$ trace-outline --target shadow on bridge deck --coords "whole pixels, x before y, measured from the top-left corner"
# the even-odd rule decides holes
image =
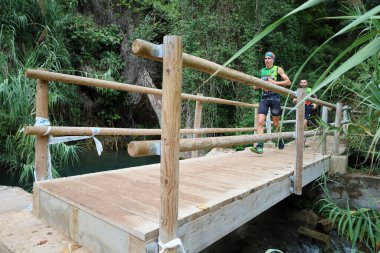
[[[84,175],[34,183],[34,213],[78,242],[95,252],[156,252],[159,223],[160,193],[160,164],[151,165]],[[266,210],[291,194],[290,190],[291,182],[289,178],[293,173],[295,158],[294,148],[291,143],[284,150],[266,149],[263,155],[254,154],[247,150],[229,154],[210,156],[180,161],[179,204],[179,227],[178,234],[188,252],[198,252]],[[324,156],[311,150],[306,149],[304,156],[303,185],[309,184],[329,168],[329,155]]]

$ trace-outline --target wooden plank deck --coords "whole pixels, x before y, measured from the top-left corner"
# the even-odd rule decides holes
[[[74,240],[97,252],[155,252],[157,245],[160,196],[160,169],[159,164],[150,165],[71,177],[34,183],[34,213],[69,235]],[[291,182],[289,178],[292,174],[295,160],[294,147],[290,145],[283,150],[266,149],[264,154],[260,155],[247,151],[191,159],[180,161],[179,204],[179,234],[188,252],[198,252],[280,201],[290,195]],[[329,155],[324,156],[307,149],[304,154],[303,186],[319,177],[329,166]]]

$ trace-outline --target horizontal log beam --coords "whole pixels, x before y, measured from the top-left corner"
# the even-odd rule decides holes
[[[279,124],[292,124],[296,123],[296,120],[284,120],[279,122],[281,123]],[[273,124],[273,121],[270,121],[271,124]]]
[[[139,93],[162,96],[162,90],[158,89],[116,82],[97,79],[57,73],[42,70],[26,69],[25,76],[29,78],[39,79],[49,81],[80,85],[85,86],[104,88]],[[211,97],[193,95],[191,94],[182,93],[181,96],[182,99],[205,102],[206,103],[212,103],[221,104],[244,107],[253,108],[258,108],[258,104],[253,104]]]
[[[288,95],[294,99],[296,96],[295,92],[288,89],[262,80],[258,78],[232,69],[198,57],[189,54],[183,53],[183,66],[206,73],[210,74],[214,74],[219,77],[233,81],[245,84],[249,86],[256,86],[260,88],[267,89],[286,96]],[[143,40],[138,39],[133,42],[132,47],[132,52],[136,55],[145,58],[153,60],[162,62],[162,58],[154,56],[155,48],[158,48],[159,45],[154,44]],[[330,108],[336,108],[336,105],[317,99],[311,97],[307,99],[317,104],[326,106]]]
[[[91,127],[65,127],[49,126],[28,126],[24,128],[24,133],[27,135],[42,135],[65,136],[73,135],[78,136],[89,136],[93,135]],[[117,135],[128,136],[143,136],[154,135],[161,136],[161,129],[145,129],[123,128],[97,128],[101,131],[96,135],[103,136]],[[200,128],[198,129],[181,129],[180,132],[182,134],[198,134],[221,133],[246,132],[254,132],[257,128]]]
[[[217,147],[222,148],[233,147],[231,146],[250,144],[258,142],[263,142],[271,140],[284,139],[295,139],[295,132],[280,132],[282,133],[277,133],[254,135],[227,136],[221,137],[198,138],[194,139],[180,139],[180,151],[182,152],[203,149],[209,149]],[[128,148],[128,152],[130,156],[135,157],[157,155],[160,149],[159,147],[161,141],[157,140],[158,141],[136,141],[129,143]],[[308,137],[321,134],[321,131],[317,130],[311,130],[309,131],[305,131],[304,136]]]

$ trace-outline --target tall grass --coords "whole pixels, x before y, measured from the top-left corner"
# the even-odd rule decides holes
[[[58,70],[63,66],[68,67],[70,63],[68,53],[64,47],[60,32],[65,18],[59,11],[56,1],[52,0],[45,1],[1,0],[2,11],[0,15],[0,137],[0,154],[0,169],[6,169],[13,174],[20,177],[20,185],[28,185],[32,182],[34,165],[34,150],[35,136],[26,136],[19,130],[25,125],[33,125],[35,116],[35,93],[36,81],[24,77],[25,68],[43,68]],[[63,86],[58,89],[57,84],[49,82],[49,103],[50,113],[56,107],[68,104],[76,104],[73,99],[75,93],[72,87]],[[53,175],[58,176],[56,168],[60,167],[70,159],[75,159],[77,146],[70,146],[63,144],[51,146],[53,169]],[[53,123],[61,118],[49,113],[49,118]]]
[[[351,208],[348,202],[346,208],[342,208],[336,205],[332,199],[327,187],[327,177],[323,176],[318,184],[324,193],[324,198],[323,198],[317,202],[317,206],[320,212],[323,216],[328,218],[331,222],[336,224],[339,234],[343,236],[352,243],[352,247],[359,246],[359,248],[365,248],[366,251],[376,253],[380,251],[380,213],[373,209],[365,208]]]

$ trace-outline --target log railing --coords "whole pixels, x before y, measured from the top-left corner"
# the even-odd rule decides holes
[[[65,74],[51,72],[44,70],[40,70],[28,69],[25,73],[26,77],[31,78],[48,81],[59,82],[84,86],[88,86],[101,88],[105,88],[123,91],[146,94],[155,95],[162,95],[162,90],[158,89],[116,82],[84,77],[76,76]],[[181,96],[182,99],[205,102],[208,103],[215,103],[228,105],[245,107],[252,108],[256,108],[259,106],[256,104],[251,104],[242,102],[223,99],[211,97],[207,97],[196,95],[182,93]]]
[[[132,46],[133,53],[142,57],[163,62],[163,81],[162,90],[133,85],[56,73],[43,70],[36,70],[28,69],[25,73],[27,77],[37,79],[36,110],[36,116],[44,119],[48,119],[48,81],[113,89],[124,91],[162,96],[162,129],[97,128],[97,135],[157,135],[162,137],[160,141],[149,141],[131,142],[128,147],[128,152],[133,156],[139,156],[161,154],[161,194],[159,238],[161,246],[177,238],[178,201],[179,151],[193,151],[217,147],[228,147],[278,139],[296,139],[296,158],[294,171],[292,192],[296,194],[302,194],[303,143],[305,137],[321,134],[321,130],[304,131],[303,127],[304,115],[304,89],[300,88],[295,92],[246,74],[182,52],[182,41],[180,37],[174,36],[164,36],[164,45],[157,45],[137,39]],[[270,133],[259,135],[251,135],[199,138],[199,134],[214,133],[241,132],[253,132],[257,128],[201,128],[202,102],[214,103],[254,108],[256,116],[258,105],[210,97],[206,97],[201,94],[195,95],[181,93],[182,87],[182,67],[186,67],[251,86],[267,89],[286,96],[295,97],[300,101],[297,107],[296,128],[295,132]],[[29,126],[25,127],[25,134],[37,135],[36,150],[36,180],[45,180],[46,174],[48,135],[94,135],[92,127],[66,127],[43,125]],[[185,99],[197,101],[194,125],[194,129],[180,129],[181,115],[180,117],[181,99]],[[341,103],[336,105],[311,97],[307,100],[323,106],[322,119],[327,123],[328,109],[336,109],[335,125],[339,127],[341,123],[342,111]],[[333,153],[336,153],[339,146],[339,133],[335,133]],[[193,134],[194,139],[180,140],[180,134]],[[326,154],[326,139],[321,144],[321,153]],[[177,248],[165,249],[165,252],[175,252]]]
[[[262,80],[258,78],[229,68],[201,58],[194,56],[189,54],[183,53],[183,66],[206,73],[210,74],[214,74],[219,77],[229,80],[234,81],[245,84],[249,86],[257,86],[257,87],[273,91],[288,97],[288,95],[292,98],[296,98],[296,94],[295,92],[285,88]],[[162,61],[162,58],[157,56],[156,52],[163,51],[159,48],[163,46],[157,45],[149,42],[137,39],[133,43],[132,47],[132,51],[135,55],[150,59],[157,61]],[[336,105],[314,98],[310,97],[308,100],[319,105],[326,106],[335,109]]]
[[[38,126],[26,126],[24,129],[24,133],[28,135],[38,135],[36,136],[45,135],[61,136],[70,135],[85,136],[89,136],[93,134],[92,127],[76,127]],[[112,135],[125,136],[161,136],[163,130],[159,129],[148,129],[126,128],[96,128],[100,131],[95,135],[102,136],[108,136]],[[213,133],[225,133],[248,132],[252,132],[256,131],[256,128],[195,128],[193,129],[180,129],[180,134],[195,134],[197,135]]]

